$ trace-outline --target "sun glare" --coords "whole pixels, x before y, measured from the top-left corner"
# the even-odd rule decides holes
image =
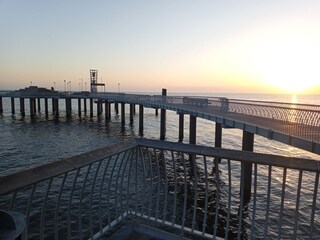
[[[273,87],[287,93],[302,93],[320,83],[320,76],[317,64],[320,51],[320,45],[300,36],[292,36],[279,39],[272,39],[259,46],[254,55],[255,55],[256,62],[254,63],[259,74],[265,84]]]

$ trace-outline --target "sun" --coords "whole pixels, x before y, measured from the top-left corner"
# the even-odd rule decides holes
[[[255,67],[263,82],[267,85],[287,93],[303,93],[309,89],[316,86],[320,83],[320,73],[318,64],[320,53],[320,45],[301,36],[289,36],[279,39],[271,39],[255,49]]]

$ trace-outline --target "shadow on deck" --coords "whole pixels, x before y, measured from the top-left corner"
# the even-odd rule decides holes
[[[125,225],[118,229],[112,234],[108,236],[103,236],[99,239],[118,240],[125,240],[127,239],[134,240],[184,240],[188,239],[181,236],[175,235],[156,228],[152,227],[133,221],[128,221]]]

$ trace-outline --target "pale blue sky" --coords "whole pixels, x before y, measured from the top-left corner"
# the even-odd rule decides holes
[[[63,90],[63,80],[71,81],[73,90],[78,90],[81,79],[87,83],[90,68],[98,69],[100,78],[106,83],[108,90],[115,91],[119,82],[123,91],[159,91],[164,87],[172,91],[227,92],[266,92],[286,87],[278,84],[279,78],[283,79],[284,85],[288,85],[288,79],[300,76],[295,81],[302,78],[312,87],[320,82],[317,62],[320,55],[320,1],[191,1],[186,0],[156,1],[145,0],[135,1],[80,1],[0,0],[0,89],[12,89],[25,87],[31,84],[50,88],[55,82],[56,88]],[[297,88],[302,87],[295,83]]]

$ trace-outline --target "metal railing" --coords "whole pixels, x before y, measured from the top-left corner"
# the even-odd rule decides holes
[[[242,239],[305,238],[316,239],[320,237],[319,198],[318,194],[320,166],[318,161],[230,150],[143,139],[136,139],[28,170],[0,178],[0,209],[22,213],[26,218],[26,229],[23,236],[27,239],[97,239],[101,236],[111,234],[119,223],[132,219],[141,221],[190,238],[201,236],[208,239],[219,237],[227,239]],[[250,202],[245,202],[242,181],[241,167],[243,163],[252,164],[252,185]]]

